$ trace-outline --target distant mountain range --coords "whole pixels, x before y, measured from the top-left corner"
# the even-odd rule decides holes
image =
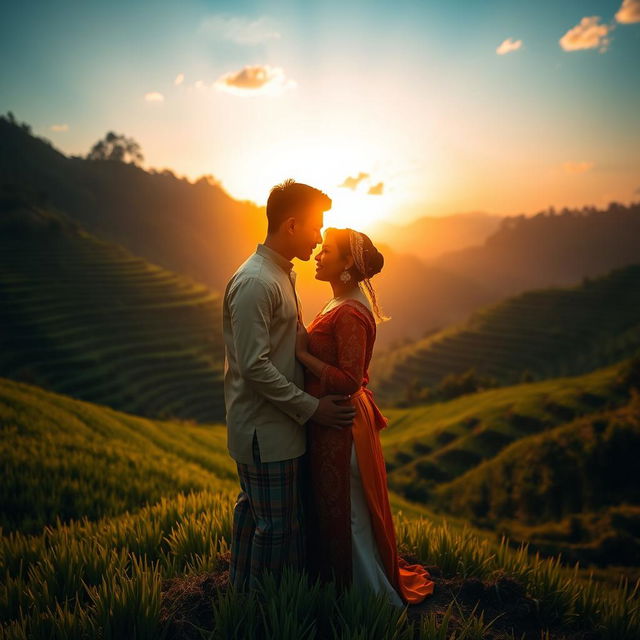
[[[481,246],[469,247],[448,253],[429,261],[432,266],[473,279],[482,284],[490,283],[493,290],[504,296],[535,288],[576,284],[584,278],[602,275],[614,268],[640,262],[640,202],[628,207],[613,202],[604,210],[588,207],[575,210],[565,209],[558,211],[551,209],[531,217],[518,216],[505,218],[496,232],[487,238]]]
[[[450,252],[480,245],[498,229],[503,217],[482,212],[470,212],[436,216],[421,217],[405,225],[400,225],[384,221],[375,224],[368,234],[374,242],[381,242],[394,248],[395,252],[412,254],[424,260],[431,260]]]
[[[623,207],[614,203],[607,210],[549,211],[530,217],[519,216],[502,218],[478,213],[419,219],[404,228],[386,224],[371,233],[385,254],[385,268],[374,280],[382,306],[393,321],[379,326],[378,349],[407,340],[415,340],[467,318],[475,309],[532,288],[576,284],[584,278],[606,274],[610,269],[638,261],[640,254],[640,205]],[[215,291],[222,291],[228,278],[264,238],[266,223],[264,208],[232,199],[218,184],[204,177],[195,184],[167,172],[145,171],[133,165],[115,161],[98,161],[66,156],[54,149],[50,142],[34,136],[26,129],[0,116],[0,192],[29,192],[36,203],[64,213],[92,234],[127,248],[131,253],[201,283]],[[309,322],[331,295],[328,285],[314,280],[313,262],[297,264],[299,291],[304,304],[305,318]]]

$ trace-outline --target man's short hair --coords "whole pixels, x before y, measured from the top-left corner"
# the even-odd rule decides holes
[[[315,212],[323,212],[331,208],[333,202],[324,192],[305,184],[297,183],[294,179],[290,178],[271,188],[266,207],[266,212],[268,220],[268,233],[277,231],[283,222],[289,217],[303,218]]]

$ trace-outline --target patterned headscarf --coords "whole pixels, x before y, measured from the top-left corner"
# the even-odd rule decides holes
[[[391,319],[382,313],[377,303],[375,292],[370,280],[367,276],[368,271],[367,267],[368,249],[364,249],[364,238],[363,234],[350,228],[349,230],[350,250],[353,258],[355,267],[363,277],[362,283],[365,287],[366,293],[373,307],[376,316],[379,321],[383,321]],[[358,284],[362,291],[361,283]]]

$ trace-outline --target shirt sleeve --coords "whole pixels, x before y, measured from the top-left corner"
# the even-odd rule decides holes
[[[369,331],[369,326],[366,320],[351,305],[345,304],[343,309],[337,312],[334,326],[337,348],[338,366],[326,364],[321,373],[320,379],[324,388],[333,393],[353,394],[361,388],[364,378],[364,373],[367,342]]]
[[[253,389],[298,423],[303,425],[315,412],[319,403],[318,399],[305,392],[294,383],[288,380],[275,366],[270,358],[270,341],[269,328],[271,324],[275,303],[267,284],[258,278],[246,278],[239,282],[230,293],[228,303],[234,343],[240,374]]]

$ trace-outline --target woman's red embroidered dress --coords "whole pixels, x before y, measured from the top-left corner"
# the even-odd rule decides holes
[[[351,299],[317,316],[307,328],[309,336],[308,351],[326,364],[319,378],[307,370],[305,376],[305,391],[317,397],[332,393],[350,394],[357,412],[352,429],[337,429],[320,425],[310,421],[308,425],[308,455],[311,502],[307,530],[309,538],[310,566],[325,579],[335,578],[342,587],[352,583],[350,480],[350,462],[353,440],[374,536],[387,578],[404,601],[413,604],[420,602],[434,591],[434,583],[422,565],[408,565],[397,553],[395,534],[388,497],[386,471],[378,431],[386,426],[387,420],[375,405],[372,394],[366,387],[369,381],[368,370],[376,335],[376,323],[371,313],[361,302]]]

